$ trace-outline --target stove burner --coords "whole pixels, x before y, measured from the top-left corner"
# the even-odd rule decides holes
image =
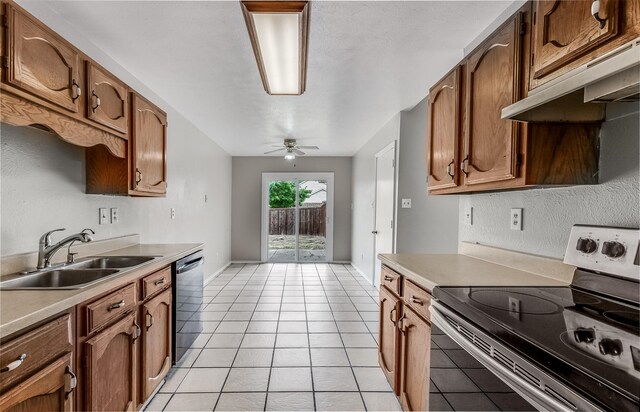
[[[615,322],[625,325],[631,326],[637,329],[640,325],[640,319],[639,312],[627,311],[607,311],[603,313],[604,317]]]
[[[492,289],[481,289],[479,290],[472,290],[469,295],[469,299],[477,303],[487,307],[508,312],[516,311],[522,314],[543,315],[549,315],[562,312],[563,308],[551,300],[537,296],[513,291]],[[518,301],[519,310],[513,310],[510,300],[514,300]]]

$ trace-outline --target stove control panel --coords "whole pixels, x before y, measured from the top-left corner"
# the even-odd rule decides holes
[[[575,225],[572,229],[564,259],[565,263],[582,268],[638,280],[640,280],[640,266],[638,266],[640,249],[640,233],[638,229]]]

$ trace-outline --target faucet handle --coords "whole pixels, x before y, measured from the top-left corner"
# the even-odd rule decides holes
[[[89,235],[89,233],[93,235],[95,235],[95,231],[89,228],[86,228],[82,230],[81,233],[84,234],[85,242],[88,242],[93,240],[92,236]]]
[[[47,247],[51,245],[51,234],[55,232],[62,231],[66,230],[66,228],[58,228],[60,229],[55,229],[47,232],[42,235],[40,239],[40,244],[45,245],[43,246]]]

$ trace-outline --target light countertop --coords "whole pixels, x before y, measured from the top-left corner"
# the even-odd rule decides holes
[[[378,256],[382,263],[400,273],[415,283],[431,291],[435,286],[458,286],[462,287],[471,286],[566,286],[568,282],[490,262],[461,254],[380,254]]]
[[[63,311],[128,282],[134,281],[143,275],[160,269],[183,257],[202,249],[204,244],[139,244],[99,254],[99,256],[158,256],[158,258],[134,268],[123,270],[119,273],[104,280],[81,289],[65,290],[0,290],[0,337],[4,338],[12,334]]]

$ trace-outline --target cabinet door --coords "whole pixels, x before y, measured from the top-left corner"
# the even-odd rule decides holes
[[[461,68],[458,66],[430,90],[429,97],[429,123],[428,176],[429,190],[458,186],[459,178],[456,167],[459,163],[460,119],[460,84]]]
[[[430,323],[423,319],[411,309],[405,306],[400,325],[402,336],[402,342],[400,392],[400,399],[404,411],[428,411],[428,401],[430,378],[429,379],[430,356],[431,330]]]
[[[165,113],[140,96],[134,93],[132,97],[132,180],[133,190],[153,194],[166,194],[166,145],[167,119]]]
[[[3,394],[0,400],[0,411],[25,412],[73,411],[74,391],[77,381],[72,369],[71,359],[72,355],[68,353],[47,366],[41,369],[33,376]]]
[[[51,30],[9,4],[7,10],[9,62],[7,81],[11,84],[72,112],[77,112],[81,93],[79,73],[80,56],[78,51]]]
[[[399,337],[399,331],[397,327],[397,320],[399,319],[401,307],[399,299],[393,295],[384,286],[380,288],[380,315],[378,344],[378,355],[379,363],[391,386],[397,395],[399,392],[398,378],[399,376],[397,370],[399,358],[399,346],[400,342]]]
[[[496,32],[468,58],[467,65],[466,100],[467,106],[465,128],[465,157],[461,163],[465,185],[470,185],[508,180],[516,177],[517,145],[519,134],[518,122],[501,119],[501,109],[517,101],[520,95],[520,61],[521,49],[519,20],[523,17],[519,14]]]
[[[84,353],[86,361],[84,378],[85,390],[85,401],[84,410],[101,411],[128,411],[135,410],[136,388],[136,340],[139,334],[139,328],[135,321],[135,312],[128,315],[113,325],[107,328],[94,337],[84,342]]]
[[[142,329],[142,384],[141,403],[143,403],[153,392],[158,385],[162,380],[171,367],[171,322],[172,300],[171,289],[168,289],[142,305],[143,312],[142,313],[145,325]]]
[[[126,85],[110,74],[87,60],[87,109],[88,117],[96,122],[115,130],[123,134],[127,134],[128,122],[128,89]]]
[[[603,19],[602,24],[591,13],[592,0],[561,0],[543,1],[536,1],[536,15],[534,27],[533,54],[533,78],[538,79],[590,52],[609,39],[617,35],[619,30],[619,0],[600,0],[600,10],[598,16]]]

